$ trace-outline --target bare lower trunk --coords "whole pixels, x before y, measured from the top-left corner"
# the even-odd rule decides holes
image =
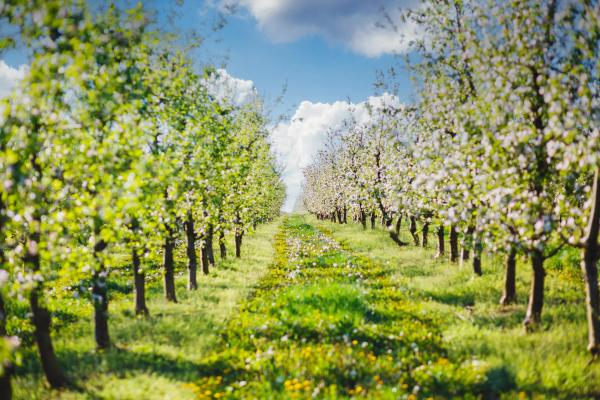
[[[32,315],[32,322],[35,330],[34,334],[42,365],[43,370],[47,380],[51,387],[56,388],[61,388],[67,386],[67,381],[58,362],[53,346],[50,332],[51,320],[50,312],[43,306],[39,304],[39,294],[40,290],[39,285],[31,293],[29,298]]]
[[[219,240],[220,256],[222,260],[225,260],[227,256],[227,250],[225,240],[225,234],[223,230],[221,229],[219,232]]]
[[[11,364],[6,363],[3,367],[3,372],[0,376],[0,400],[12,400],[12,392],[11,377],[13,368]]]
[[[524,323],[527,330],[533,328],[541,322],[542,311],[544,300],[544,283],[545,279],[544,258],[542,251],[534,251],[531,256],[531,258],[533,273],[531,286],[528,306]]]
[[[185,228],[187,243],[186,250],[188,261],[188,290],[197,290],[197,266],[196,243],[196,238],[195,225],[193,215],[190,210],[187,215],[187,219],[185,224]]]
[[[423,224],[422,233],[422,247],[427,247],[428,243],[428,236],[429,226],[429,222],[425,221]]]
[[[436,255],[436,257],[441,257],[445,255],[445,243],[444,230],[444,226],[440,225],[437,230],[438,246],[438,251]]]
[[[459,258],[458,241],[458,231],[457,233],[456,225],[451,225],[450,230],[450,261],[453,262],[458,262]]]
[[[346,224],[347,224],[347,206],[344,206],[343,211],[343,223]]]
[[[92,293],[94,309],[95,333],[96,347],[101,350],[110,348],[110,341],[108,323],[108,299],[106,275],[106,271],[100,271],[93,274]]]
[[[470,257],[469,252],[470,254],[468,247],[465,245],[463,245],[461,251],[461,262],[468,261]]]
[[[10,400],[12,396],[11,376],[13,371],[13,365],[9,362],[5,362],[2,366],[3,372],[0,376],[0,400]],[[6,337],[6,313],[4,301],[0,291],[0,339],[1,341],[5,335]],[[3,260],[2,253],[0,255],[0,264]]]
[[[482,251],[482,243],[478,240],[476,240],[474,244],[473,255],[473,270],[475,275],[480,276],[482,275],[481,257]]]
[[[398,236],[400,233],[402,221],[402,217],[401,213],[398,217],[398,218],[395,225],[395,231]]]
[[[410,218],[410,225],[409,229],[411,234],[412,235],[415,246],[419,246],[419,238],[417,234],[417,230],[416,217],[412,216]]]
[[[235,245],[236,257],[239,258],[241,257],[241,249],[243,237],[243,233],[236,232],[235,237]]]
[[[596,248],[593,252],[588,248],[585,249],[581,266],[585,279],[586,301],[586,312],[588,324],[588,349],[594,357],[600,354],[600,301],[598,281],[597,258],[598,260],[597,246],[591,246]]]
[[[367,228],[367,219],[366,214],[361,208],[360,213],[360,220],[363,230],[366,230]]]
[[[134,280],[135,296],[135,315],[149,315],[148,309],[146,305],[145,296],[145,274],[141,271],[140,267],[141,263],[139,254],[135,246],[132,251],[132,259]]]
[[[174,243],[175,243],[172,230],[170,227],[167,227],[167,234],[165,238],[164,247],[163,263],[164,273],[164,288],[165,298],[169,301],[173,302],[177,302],[175,286],[174,273]]]
[[[500,305],[507,305],[516,302],[516,284],[515,280],[516,276],[516,250],[512,249],[507,256],[506,263],[505,278],[504,283],[503,294],[500,301]]]
[[[393,221],[393,217],[386,219],[385,224],[388,233],[391,239],[399,246],[404,246],[408,245],[408,243],[401,241],[397,227],[398,227],[398,221],[396,224],[396,230],[391,227]]]
[[[211,224],[210,226],[209,224],[206,237],[206,246],[208,259],[209,263],[213,266],[215,265],[214,251],[213,246],[214,228]],[[253,228],[256,229],[256,227]]]
[[[31,311],[31,318],[34,329],[34,334],[43,370],[46,378],[51,387],[56,388],[61,388],[67,386],[68,382],[66,377],[63,373],[55,353],[52,342],[51,333],[51,316],[49,310],[39,302],[40,295],[42,295],[42,283],[38,282],[32,289],[29,296],[29,300]],[[28,251],[25,260],[30,266],[33,273],[39,272],[41,267],[39,253],[33,249],[37,249],[40,238],[39,232],[34,232],[28,240]],[[36,218],[39,223],[42,219]]]
[[[371,215],[370,219],[371,225],[371,229],[375,229],[376,220],[376,216],[375,212],[372,212]]]
[[[464,235],[462,248],[461,255],[461,263],[470,259],[470,250],[472,246],[473,232],[474,234],[475,229],[473,226],[469,226],[465,235]]]
[[[586,302],[586,313],[588,324],[588,351],[596,358],[600,353],[600,298],[598,282],[598,274],[597,263],[600,251],[598,244],[598,238],[600,230],[600,171],[596,167],[593,188],[591,195],[592,208],[584,241],[584,247],[581,265],[585,280]]]
[[[204,274],[205,275],[209,275],[210,265],[208,257],[208,253],[205,239],[203,239],[203,243],[201,247],[201,258],[202,270]]]

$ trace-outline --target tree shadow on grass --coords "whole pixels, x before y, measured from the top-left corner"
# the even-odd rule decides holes
[[[463,291],[464,292],[442,291],[422,291],[422,298],[431,298],[432,300],[437,302],[455,306],[470,307],[475,305],[475,293]]]
[[[239,268],[235,266],[235,265],[232,259],[226,259],[228,260],[223,260],[218,262],[213,268],[214,268],[222,270],[232,271],[236,272],[239,271]]]
[[[472,321],[475,326],[485,328],[511,328],[521,326],[525,315],[524,309],[511,307],[509,308],[502,308],[498,305],[498,310],[494,312],[487,310],[483,313],[478,313],[473,316]]]
[[[415,265],[409,264],[411,265],[402,265],[399,269],[401,272],[403,277],[409,278],[418,277],[424,277],[433,276],[436,272],[434,268],[425,268],[421,265]]]
[[[110,374],[120,378],[136,373],[145,373],[157,375],[183,382],[195,381],[202,371],[202,365],[191,361],[150,352],[139,352],[114,347],[107,351],[102,352],[86,351],[80,351],[69,349],[59,351],[58,356],[65,372],[72,382],[71,390],[80,391],[86,391],[80,387],[87,380],[98,374]],[[23,364],[15,370],[17,375],[28,375],[37,376],[42,380],[42,372],[39,360],[35,351],[28,351],[23,354]]]
[[[558,389],[554,387],[547,387],[541,384],[533,384],[519,387],[517,391],[525,393],[526,397],[522,398],[563,399],[565,400],[576,399],[600,399],[600,392],[586,392],[582,393],[571,390]]]

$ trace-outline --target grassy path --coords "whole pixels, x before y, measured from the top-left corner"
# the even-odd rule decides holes
[[[207,277],[200,274],[198,291],[190,292],[186,289],[186,261],[183,253],[177,258],[177,292],[179,304],[168,303],[163,299],[160,269],[148,278],[147,296],[151,317],[147,319],[133,316],[131,273],[128,267],[112,272],[110,278],[110,325],[112,340],[119,348],[98,355],[94,350],[92,312],[89,300],[66,297],[52,305],[57,331],[54,338],[57,353],[69,376],[80,386],[79,390],[59,392],[47,390],[44,385],[34,347],[27,353],[15,379],[14,386],[16,399],[177,399],[196,399],[197,395],[185,384],[196,379],[201,367],[201,363],[214,346],[225,320],[233,315],[239,302],[246,298],[273,261],[273,238],[281,221],[259,226],[255,233],[245,237],[242,258],[219,261]],[[232,239],[228,246],[230,250],[234,248]]]
[[[435,396],[469,398],[489,391],[487,370],[468,357],[449,359],[436,321],[394,286],[391,267],[376,264],[345,249],[328,235],[306,223],[303,216],[291,216],[285,220],[276,238],[276,263],[261,281],[259,288],[225,327],[220,343],[201,369],[204,375],[191,388],[202,398],[342,398],[357,397],[403,399],[425,398]]]
[[[450,358],[473,356],[489,365],[494,372],[491,377],[494,386],[510,388],[505,398],[588,399],[600,399],[600,363],[588,365],[589,356],[585,350],[587,332],[583,303],[584,295],[580,270],[559,265],[577,264],[560,257],[548,262],[543,328],[538,332],[526,334],[521,323],[525,312],[531,267],[525,260],[520,260],[517,271],[518,304],[502,308],[498,304],[503,276],[502,260],[484,258],[484,276],[479,278],[474,277],[469,262],[462,266],[434,258],[435,248],[422,249],[411,246],[400,249],[389,238],[386,232],[379,228],[365,231],[357,224],[342,225],[318,221],[312,217],[307,217],[308,222],[327,231],[337,240],[352,248],[357,254],[393,268],[392,280],[399,290],[407,295],[433,318],[437,320]],[[403,232],[403,240],[407,242],[411,240],[408,232]]]

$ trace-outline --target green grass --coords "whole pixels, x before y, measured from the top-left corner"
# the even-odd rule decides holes
[[[328,231],[346,246],[378,263],[391,266],[395,271],[393,279],[399,291],[415,299],[428,314],[436,317],[441,323],[440,327],[450,358],[473,356],[509,374],[507,378],[515,382],[515,388],[503,396],[507,398],[523,397],[528,398],[600,398],[600,361],[588,366],[590,358],[586,350],[587,334],[583,300],[584,296],[582,279],[577,268],[577,256],[570,252],[565,252],[547,262],[546,299],[541,330],[526,335],[522,325],[526,307],[531,267],[525,260],[520,260],[517,269],[518,304],[507,307],[499,306],[503,276],[502,260],[488,256],[483,259],[484,276],[474,277],[469,261],[464,265],[451,264],[445,259],[434,259],[435,238],[431,235],[429,249],[410,247],[399,248],[389,238],[385,231],[379,228],[365,231],[357,224],[342,225],[319,221],[309,216],[308,221]],[[409,232],[402,232],[404,242],[410,242]]]
[[[199,291],[187,292],[184,254],[178,254],[178,305],[163,301],[161,276],[152,268],[148,291],[150,319],[133,316],[131,273],[126,265],[111,274],[110,332],[117,348],[99,353],[94,352],[92,309],[86,297],[74,298],[71,290],[51,300],[55,329],[55,345],[61,362],[77,387],[61,392],[46,389],[22,304],[13,305],[10,328],[25,338],[23,360],[14,381],[15,399],[96,399],[323,398],[423,399],[428,398],[562,398],[567,399],[600,398],[600,364],[588,364],[582,280],[576,267],[578,254],[566,251],[549,261],[543,324],[538,331],[526,334],[522,326],[530,277],[530,265],[520,259],[517,270],[518,304],[507,307],[498,306],[503,276],[502,260],[484,256],[484,276],[474,277],[469,263],[457,266],[444,259],[434,259],[434,236],[430,237],[430,248],[397,247],[382,229],[363,231],[359,224],[340,225],[297,215],[260,227],[255,235],[245,238],[243,259],[220,262],[208,277],[199,276]],[[403,230],[402,239],[409,243],[410,235]]]
[[[54,339],[55,349],[66,372],[78,387],[64,391],[51,391],[45,387],[35,347],[25,347],[23,363],[13,381],[15,399],[196,399],[196,394],[185,384],[198,378],[205,355],[213,347],[226,320],[235,315],[237,303],[247,297],[273,261],[273,237],[279,225],[277,221],[266,225],[259,226],[256,233],[245,238],[241,259],[232,258],[233,242],[228,243],[229,260],[217,263],[208,276],[199,275],[199,289],[193,293],[186,289],[187,278],[183,254],[178,258],[177,291],[179,304],[167,303],[163,298],[161,277],[158,273],[148,282],[147,295],[151,318],[135,317],[133,313],[131,274],[127,267],[110,275],[110,333],[117,348],[98,354],[94,350],[92,310],[88,299],[75,299],[71,296],[52,301],[55,330]]]
[[[276,240],[276,262],[261,281],[259,288],[224,329],[221,339],[202,368],[204,376],[193,386],[199,398],[263,398],[268,399],[313,398],[332,399],[345,398],[412,399],[434,396],[438,398],[476,398],[504,390],[512,383],[503,378],[509,375],[490,368],[469,356],[450,356],[443,342],[437,318],[427,314],[421,306],[396,288],[392,278],[393,270],[359,255],[309,224],[300,215],[286,218]]]

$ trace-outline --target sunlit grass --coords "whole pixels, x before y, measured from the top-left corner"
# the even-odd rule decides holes
[[[546,297],[542,326],[538,332],[526,334],[521,323],[525,314],[531,267],[525,260],[520,260],[517,267],[518,304],[505,307],[499,306],[503,277],[502,259],[486,256],[483,261],[484,276],[474,277],[469,261],[464,265],[451,264],[445,259],[434,259],[436,240],[431,234],[429,248],[397,247],[382,228],[362,230],[359,224],[339,225],[309,217],[309,221],[332,232],[334,237],[356,251],[379,262],[394,266],[395,272],[394,278],[399,290],[418,300],[422,307],[441,321],[444,341],[451,355],[457,357],[474,356],[509,372],[517,387],[507,398],[517,397],[522,390],[527,396],[534,395],[564,399],[600,397],[600,362],[589,365],[590,357],[586,350],[587,327],[584,310],[584,290],[577,264],[577,258],[571,252],[548,261]],[[409,241],[411,236],[404,230],[402,240]]]
[[[427,314],[419,304],[397,289],[391,277],[393,269],[357,255],[349,248],[345,248],[327,234],[306,223],[303,217],[293,216],[286,219],[276,239],[276,262],[262,281],[259,288],[224,329],[223,337],[203,367],[203,377],[196,382],[195,389],[200,398],[263,398],[267,399],[310,398],[332,399],[343,398],[411,399],[422,398],[475,398],[504,390],[511,383],[500,376],[493,382],[489,378],[496,370],[470,356],[450,357],[443,343],[435,316]],[[498,388],[491,388],[491,383],[498,383]]]
[[[217,264],[208,277],[200,276],[198,292],[187,292],[185,261],[179,254],[178,305],[163,301],[160,275],[152,279],[148,286],[150,319],[134,317],[129,271],[125,270],[112,275],[111,332],[116,348],[101,354],[95,353],[89,300],[63,299],[54,303],[57,329],[55,344],[62,364],[78,387],[62,392],[46,390],[35,353],[27,351],[14,383],[16,399],[86,399],[308,398],[314,395],[321,398],[410,398],[417,385],[421,394],[460,398],[495,394],[505,398],[597,398],[600,393],[600,365],[588,365],[582,283],[570,254],[549,262],[546,303],[542,328],[527,335],[522,326],[529,281],[529,265],[522,259],[517,267],[518,304],[503,308],[498,305],[503,273],[502,260],[485,257],[483,277],[474,277],[468,263],[457,265],[436,258],[432,234],[430,248],[397,247],[381,229],[363,231],[358,224],[341,225],[317,221],[311,217],[289,217],[283,230],[275,223],[260,227],[256,234],[245,239],[244,258]],[[411,239],[406,231],[403,240]],[[418,358],[412,350],[419,348]]]
[[[221,263],[217,256],[217,264],[211,271],[209,276],[199,275],[199,289],[190,293],[186,288],[187,280],[185,258],[178,259],[177,293],[179,304],[168,303],[163,299],[161,278],[157,276],[149,282],[147,289],[150,318],[134,317],[131,278],[128,272],[111,274],[112,287],[109,324],[116,348],[100,354],[96,354],[93,333],[92,310],[88,300],[62,300],[54,304],[55,308],[71,315],[74,322],[57,322],[62,326],[54,336],[56,351],[67,373],[77,387],[63,392],[51,391],[45,388],[34,347],[26,351],[23,365],[18,371],[13,384],[16,399],[98,399],[195,399],[198,395],[185,384],[197,379],[203,357],[214,344],[227,319],[235,314],[237,304],[248,295],[265,273],[273,258],[273,237],[279,225],[278,221],[259,227],[255,234],[245,237],[241,259],[235,259],[231,254],[234,248],[233,239],[228,244],[229,258]]]

